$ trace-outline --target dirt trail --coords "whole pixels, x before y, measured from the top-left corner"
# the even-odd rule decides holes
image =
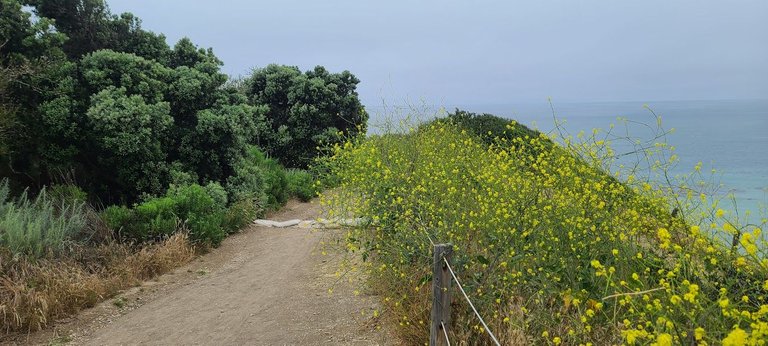
[[[61,336],[53,340],[78,345],[129,345],[140,344],[163,345],[314,345],[322,344],[371,345],[391,344],[384,334],[375,328],[370,316],[376,307],[375,297],[357,297],[352,293],[355,287],[342,279],[338,284],[334,273],[337,269],[334,256],[323,256],[319,247],[321,240],[330,236],[329,232],[295,228],[254,227],[229,238],[218,248],[189,265],[142,286],[58,325],[56,333]],[[310,220],[321,216],[318,204],[292,202],[270,219],[279,220],[297,219]],[[26,342],[52,341],[50,330],[47,335],[33,337]],[[327,292],[333,286],[333,294]]]

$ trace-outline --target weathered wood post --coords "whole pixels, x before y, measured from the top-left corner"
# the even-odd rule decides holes
[[[450,244],[434,244],[433,257],[432,290],[433,293],[431,317],[430,338],[430,346],[439,346],[448,345],[448,341],[445,337],[448,331],[443,331],[443,326],[449,327],[451,314],[451,285],[452,277],[446,264],[443,260],[444,257],[450,264],[454,247]]]

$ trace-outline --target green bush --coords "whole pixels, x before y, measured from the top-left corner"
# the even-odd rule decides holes
[[[229,177],[226,182],[225,188],[228,194],[229,200],[233,202],[246,200],[249,201],[256,207],[263,210],[266,206],[267,198],[264,188],[264,179],[260,168],[256,166],[243,166],[237,168],[235,175]]]
[[[286,176],[285,169],[275,160],[264,157],[259,166],[261,168],[264,179],[265,191],[267,195],[267,207],[271,209],[278,209],[286,203],[288,198],[288,182]]]
[[[261,69],[257,69],[245,80],[244,87],[245,94],[254,105],[268,105],[266,116],[269,120],[269,130],[262,135],[258,144],[272,157],[277,159],[285,166],[295,168],[306,168],[317,157],[321,155],[319,148],[341,142],[341,138],[366,132],[366,124],[369,116],[359,99],[356,88],[359,81],[351,72],[332,73],[320,66],[304,73],[294,66],[270,65]]]
[[[261,150],[252,146],[244,157],[239,160],[235,166],[235,174],[227,179],[226,188],[229,194],[229,200],[233,202],[244,200],[251,200],[258,209],[277,209],[286,203],[288,198],[288,185],[285,170],[276,160],[267,157]]]
[[[253,155],[248,155],[237,162],[234,167],[234,174],[227,178],[225,188],[228,194],[229,201],[233,202],[242,201],[248,201],[252,203],[255,208],[262,210],[266,207],[267,201],[267,196],[265,190],[263,173],[257,162],[251,159]]]
[[[224,208],[228,203],[228,196],[227,192],[221,184],[217,182],[209,182],[204,188],[206,192],[213,200],[215,204],[221,208]]]
[[[124,228],[128,237],[140,240],[145,240],[161,238],[172,234],[176,231],[178,224],[178,218],[176,212],[176,202],[173,198],[167,197],[160,197],[151,199],[135,207],[135,219],[131,220],[131,223]]]
[[[314,198],[317,192],[315,188],[313,176],[307,171],[296,169],[288,169],[286,173],[288,195],[291,197],[295,197],[304,202],[306,202]]]
[[[52,200],[63,202],[71,202],[84,203],[88,200],[88,194],[76,185],[70,184],[61,184],[59,185],[55,185],[50,188],[49,196],[50,196]]]
[[[121,231],[121,229],[129,226],[136,215],[132,209],[125,206],[110,206],[101,213],[101,217],[108,227],[116,231]]]
[[[195,184],[183,186],[172,186],[164,197],[152,198],[132,209],[122,206],[113,206],[106,209],[102,215],[108,226],[115,230],[121,230],[121,237],[141,241],[161,239],[171,235],[179,230],[182,225],[188,229],[192,241],[209,243],[215,246],[219,244],[226,234],[223,228],[225,214],[224,209],[226,201],[222,188],[217,184],[210,184],[205,187]]]
[[[198,214],[214,212],[223,208],[223,205],[218,205],[208,193],[205,188],[196,184],[173,188],[167,193],[166,197],[172,200],[174,204],[174,210],[178,217],[185,219],[192,214]]]
[[[503,118],[488,113],[478,114],[457,109],[452,113],[448,114],[446,118],[440,118],[422,125],[420,128],[425,129],[435,123],[445,123],[453,125],[472,134],[477,137],[486,144],[492,144],[500,141],[509,143],[517,139],[521,140],[520,144],[526,149],[526,152],[536,156],[543,150],[547,151],[552,149],[554,144],[550,139],[541,140],[541,148],[532,148],[529,144],[530,139],[540,138],[541,133],[515,121]]]
[[[198,177],[196,173],[185,170],[180,162],[174,162],[171,166],[169,173],[170,180],[170,184],[177,186],[190,185],[195,183],[198,181]]]
[[[63,202],[56,206],[43,188],[35,199],[30,199],[25,192],[15,201],[11,200],[7,178],[0,183],[0,245],[6,247],[15,255],[25,255],[38,258],[48,254],[55,254],[61,252],[65,247],[67,242],[84,230],[86,226],[86,217],[84,204],[77,202]]]
[[[185,223],[189,230],[190,238],[192,241],[208,243],[214,246],[218,246],[225,237],[227,233],[223,228],[224,212],[218,209],[217,211],[208,213],[192,213],[185,219]]]
[[[225,201],[217,201],[209,194],[209,190],[199,185],[194,184],[187,186],[179,187],[169,191],[168,197],[174,201],[175,205],[175,213],[178,218],[188,226],[190,233],[190,240],[202,242],[209,242],[216,247],[222,241],[226,234],[222,228]],[[217,190],[213,184],[211,191]],[[215,193],[220,197],[220,190]]]
[[[234,203],[229,207],[224,215],[223,227],[227,233],[235,233],[251,223],[258,215],[259,217],[260,210],[255,207],[253,203],[243,200],[245,201],[239,201]]]

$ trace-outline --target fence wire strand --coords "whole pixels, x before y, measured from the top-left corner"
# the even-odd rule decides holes
[[[451,346],[450,340],[448,336],[447,330],[445,324],[441,321],[442,330],[444,334],[447,345],[447,346]]]
[[[458,287],[475,314],[491,338],[497,346],[501,346],[501,345],[484,320],[477,310],[462,286],[460,282],[447,259],[444,257],[442,258],[455,282],[456,282]],[[446,332],[446,341],[447,339],[447,333],[443,327],[444,332]]]

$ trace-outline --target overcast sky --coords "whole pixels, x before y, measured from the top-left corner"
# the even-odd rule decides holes
[[[519,102],[540,102],[551,96],[555,101],[637,101],[768,98],[768,1],[639,0],[635,1],[583,0],[503,1],[326,0],[228,0],[206,1],[174,0],[107,0],[113,12],[132,12],[142,18],[144,28],[167,35],[170,45],[186,35],[200,46],[211,47],[225,63],[224,72],[234,76],[245,74],[252,68],[274,63],[299,66],[303,71],[322,64],[332,71],[351,70],[361,81],[358,89],[365,105],[420,101],[435,104],[503,104]]]

